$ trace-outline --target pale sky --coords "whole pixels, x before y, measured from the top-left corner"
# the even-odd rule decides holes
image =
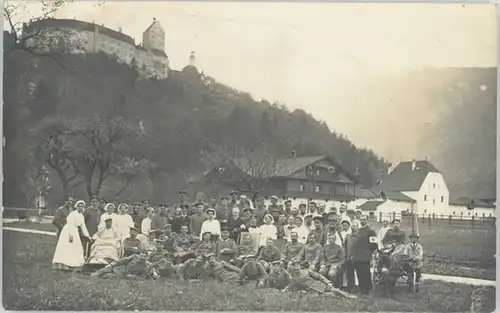
[[[347,3],[246,3],[184,2],[107,2],[99,6],[89,1],[68,4],[55,17],[72,18],[99,23],[114,29],[121,28],[139,43],[143,32],[152,22],[153,17],[157,18],[166,32],[166,50],[172,69],[181,69],[187,64],[190,51],[195,50],[197,67],[221,82],[249,93],[256,98],[285,103],[290,109],[301,108],[327,123],[331,129],[344,134],[358,146],[366,147],[391,160],[414,157],[418,150],[417,142],[420,138],[419,124],[413,125],[411,120],[399,120],[395,115],[391,123],[379,122],[378,113],[398,104],[387,102],[371,103],[367,109],[369,94],[358,99],[348,92],[360,82],[366,82],[388,73],[433,66],[471,66],[488,67],[497,65],[497,36],[496,7],[486,4],[385,4]],[[414,107],[411,111],[416,114],[428,114],[429,103]],[[32,15],[40,5],[34,4],[29,6]]]

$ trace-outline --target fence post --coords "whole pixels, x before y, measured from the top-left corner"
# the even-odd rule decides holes
[[[452,224],[452,217],[453,216],[449,215],[449,224],[450,228]]]
[[[463,220],[463,212],[461,212],[460,220]]]
[[[392,215],[392,220],[395,220],[396,216],[396,212],[393,212]]]
[[[431,227],[431,216],[429,213],[428,220],[428,226]]]
[[[475,217],[476,216],[472,215],[472,221],[471,219],[472,224],[472,228],[474,228],[475,225],[474,220],[475,222]]]
[[[383,220],[383,213],[381,212],[379,212],[379,222],[382,222]]]

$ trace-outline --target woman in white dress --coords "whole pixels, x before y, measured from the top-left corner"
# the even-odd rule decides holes
[[[200,234],[200,240],[204,239],[202,237],[204,233],[209,232],[212,234],[212,237],[215,241],[217,237],[220,237],[221,231],[220,225],[219,221],[215,219],[216,211],[212,208],[208,208],[206,211],[207,219],[202,224]]]
[[[66,224],[61,231],[57,244],[52,262],[54,269],[71,270],[80,270],[85,263],[84,252],[79,233],[79,228],[80,228],[84,236],[90,240],[88,231],[86,227],[84,217],[82,213],[86,205],[84,201],[81,200],[76,202],[75,208],[67,217]]]
[[[102,214],[100,218],[100,222],[98,228],[99,230],[105,228],[106,222],[105,224],[106,219],[111,218],[112,220],[112,226],[116,228],[118,224],[118,220],[117,215],[115,212],[116,206],[112,203],[107,203],[104,208],[105,213]]]
[[[309,229],[305,226],[303,222],[303,218],[300,216],[296,216],[295,219],[295,224],[296,228],[294,230],[298,235],[298,242],[304,244],[308,243],[307,242],[307,238],[309,234]]]
[[[271,214],[266,214],[263,219],[264,223],[264,224],[259,227],[260,237],[259,246],[262,246],[261,247],[266,245],[268,239],[271,239],[276,240],[277,238],[277,227],[272,223],[274,223],[274,219]]]
[[[123,240],[128,237],[130,232],[130,228],[134,228],[134,223],[132,218],[128,213],[128,205],[124,203],[122,203],[118,205],[118,213],[115,218],[116,220],[115,226],[120,234],[121,240]]]

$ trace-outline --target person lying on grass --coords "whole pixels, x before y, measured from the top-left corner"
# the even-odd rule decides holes
[[[177,272],[179,279],[187,281],[192,280],[199,280],[204,279],[208,276],[208,272],[206,266],[206,259],[204,255],[198,255],[196,258],[187,260],[185,263],[178,265]]]
[[[290,284],[284,289],[281,291],[312,291],[326,295],[340,295],[347,298],[354,299],[358,297],[348,293],[334,287],[332,283],[324,276],[310,269],[307,262],[301,262],[297,260],[293,260],[290,265],[289,272],[292,278]]]
[[[221,282],[226,283],[232,283],[236,284],[239,282],[239,278],[240,268],[236,267],[225,261],[217,261],[215,254],[212,253],[206,256],[208,260],[207,263],[207,267],[209,274],[209,276]]]
[[[276,261],[271,263],[270,264],[270,272],[265,281],[265,288],[271,288],[279,290],[283,290],[285,288],[290,284],[291,280],[291,275],[284,267],[285,262],[281,261]]]
[[[266,271],[264,267],[260,262],[256,260],[255,254],[250,254],[245,257],[243,266],[240,270],[239,277],[239,284],[243,284],[247,283],[251,281],[255,281],[258,287],[264,287],[266,277],[267,277]]]
[[[152,263],[148,261],[144,255],[139,255],[136,254],[123,258],[115,262],[113,262],[105,267],[91,274],[91,276],[96,277],[104,277],[109,274],[112,274],[121,277],[129,278],[142,277],[157,279],[160,277]]]

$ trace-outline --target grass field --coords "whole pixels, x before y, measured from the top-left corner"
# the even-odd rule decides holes
[[[406,311],[464,312],[470,309],[472,286],[425,281],[420,294],[414,295],[400,289],[393,300],[372,296],[368,298],[354,300],[340,299],[308,294],[282,293],[273,290],[231,286],[212,282],[189,284],[183,282],[162,280],[156,281],[93,278],[80,274],[69,274],[51,270],[51,263],[56,237],[43,236],[3,231],[3,305],[6,310],[199,310],[208,311],[212,310],[297,311]],[[494,310],[494,288],[484,288],[482,312],[490,312]]]
[[[424,271],[427,273],[496,280],[496,261],[494,256],[496,252],[496,231],[493,227],[479,228],[462,228],[443,226],[445,225],[428,227],[427,225],[420,225],[420,241],[424,248],[425,258]],[[48,231],[55,231],[55,227],[49,223],[31,223],[22,222],[5,224],[5,226]],[[403,229],[408,235],[411,231],[411,228],[405,225]],[[373,225],[374,229],[378,229],[379,225]]]

